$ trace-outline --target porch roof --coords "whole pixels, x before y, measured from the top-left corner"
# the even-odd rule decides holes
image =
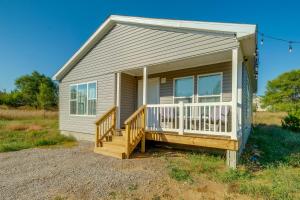
[[[162,19],[158,19],[135,17],[121,16],[115,15],[111,15],[86,42],[61,68],[53,77],[54,80],[61,80],[65,74],[69,72],[76,64],[81,59],[93,48],[95,44],[105,36],[107,32],[111,29],[117,24],[126,24],[144,26],[153,26],[158,28],[177,29],[188,31],[204,31],[221,33],[229,35],[235,35],[238,40],[247,43],[243,49],[245,51],[245,55],[249,54],[250,55],[254,53],[256,42],[256,25],[250,24],[223,23],[210,22],[192,21],[178,20]]]

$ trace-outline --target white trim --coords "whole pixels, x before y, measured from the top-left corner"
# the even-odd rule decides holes
[[[237,89],[238,83],[237,85],[238,75],[238,62],[239,52],[238,48],[236,48],[232,50],[232,133],[231,138],[233,139],[237,139],[237,125],[238,121],[237,110]]]
[[[159,19],[155,18],[151,18],[135,17],[127,16],[111,15],[110,17],[113,21],[121,23],[126,23],[139,25],[154,26],[162,27],[167,28],[186,29],[191,30],[203,30],[215,32],[220,32],[229,34],[236,33],[238,38],[243,37],[250,35],[255,34],[256,29],[256,25],[252,24],[225,23],[215,22],[194,21],[186,20]]]
[[[206,31],[222,33],[229,34],[236,34],[237,39],[243,39],[249,37],[255,36],[256,32],[256,25],[250,24],[221,23],[212,22],[192,21],[179,20],[159,19],[148,18],[134,17],[111,15],[84,44],[60,69],[51,79],[57,80],[61,80],[66,73],[99,41],[115,24],[119,23],[123,23],[135,25],[155,26],[159,28],[170,28],[182,30],[195,31]]]
[[[197,100],[195,101],[199,103],[199,97],[202,98],[202,97],[204,98],[209,97],[207,98],[212,97],[220,97],[220,102],[223,102],[223,72],[214,72],[216,73],[211,73],[201,74],[197,75],[196,86],[197,91],[196,94],[196,95]],[[199,95],[198,90],[198,79],[199,77],[203,77],[212,76],[213,75],[221,75],[221,86],[220,86],[221,88],[220,95]]]
[[[97,105],[98,93],[97,91],[98,85],[97,81],[87,81],[89,82],[74,83],[69,85],[69,112],[69,116],[74,117],[96,117],[97,113]],[[71,100],[71,94],[70,90],[72,86],[77,86],[76,90],[76,113],[78,113],[78,87],[79,85],[83,85],[86,84],[87,86],[87,101],[86,110],[86,114],[82,115],[76,114],[71,114],[71,109],[70,102],[75,100]],[[88,101],[91,100],[96,100],[96,111],[95,115],[89,115],[88,112]],[[96,92],[96,98],[89,99],[88,95],[89,87],[88,85],[92,83],[95,83],[96,85]]]
[[[119,71],[117,74],[117,86],[116,90],[117,88],[116,94],[117,92],[116,96],[117,100],[116,98],[117,115],[116,121],[117,129],[120,129],[121,125],[120,118],[121,106],[120,108],[121,102],[121,74]]]
[[[143,70],[143,105],[146,105],[147,103],[147,93],[148,93],[147,89],[148,85],[147,87],[148,83],[148,72],[147,67],[144,67]]]
[[[175,99],[186,98],[192,98],[192,103],[194,103],[195,85],[194,87],[195,83],[195,79],[194,81],[195,78],[194,75],[192,75],[190,76],[186,76],[173,78],[173,104],[175,104]],[[186,78],[190,78],[191,77],[193,78],[193,95],[191,96],[187,96],[175,97],[175,88],[176,90],[175,85],[175,81],[178,80]]]

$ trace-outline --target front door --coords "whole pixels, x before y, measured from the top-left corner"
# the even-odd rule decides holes
[[[147,104],[159,104],[160,101],[159,96],[159,78],[150,78],[149,80],[148,78],[147,93]],[[143,80],[139,80],[138,83],[138,107],[140,107],[143,103]]]

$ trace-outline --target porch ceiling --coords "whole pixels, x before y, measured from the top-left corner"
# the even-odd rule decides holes
[[[225,62],[231,61],[232,57],[232,52],[233,51],[230,50],[226,51],[210,54],[195,57],[178,60],[175,60],[165,63],[149,66],[148,70],[148,74],[153,74],[183,69],[202,66],[207,65]],[[134,76],[142,76],[143,74],[143,68],[134,68],[136,69],[131,69],[123,71],[121,72]]]

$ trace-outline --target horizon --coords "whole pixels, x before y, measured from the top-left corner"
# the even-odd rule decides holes
[[[297,15],[296,9],[300,3],[294,2],[293,7],[275,2],[270,5],[265,2],[260,2],[252,1],[250,6],[246,8],[252,11],[253,15],[249,16],[243,14],[246,13],[244,6],[230,2],[217,2],[224,5],[218,7],[214,7],[214,2],[209,2],[201,3],[194,1],[188,1],[193,3],[176,1],[172,1],[172,6],[167,2],[152,1],[139,4],[135,1],[118,2],[118,3],[98,1],[90,1],[88,5],[83,1],[74,1],[66,0],[62,2],[50,1],[52,2],[31,0],[25,2],[21,1],[2,1],[0,3],[0,26],[2,30],[0,41],[0,65],[1,69],[0,80],[0,90],[7,89],[5,90],[10,91],[14,89],[14,80],[22,75],[30,74],[35,70],[50,77],[54,75],[86,41],[110,15],[117,15],[136,16],[150,18],[155,18],[232,23],[257,24],[259,31],[271,36],[299,42],[300,28],[294,25],[299,23],[300,19]],[[260,45],[261,36],[258,40],[259,56],[258,95],[263,95],[266,87],[267,81],[272,80],[282,73],[293,70],[300,69],[300,60],[298,59],[300,54],[300,45],[294,44],[292,54],[288,50],[288,44],[284,42],[264,38],[264,44]],[[276,28],[273,27],[276,21]]]

